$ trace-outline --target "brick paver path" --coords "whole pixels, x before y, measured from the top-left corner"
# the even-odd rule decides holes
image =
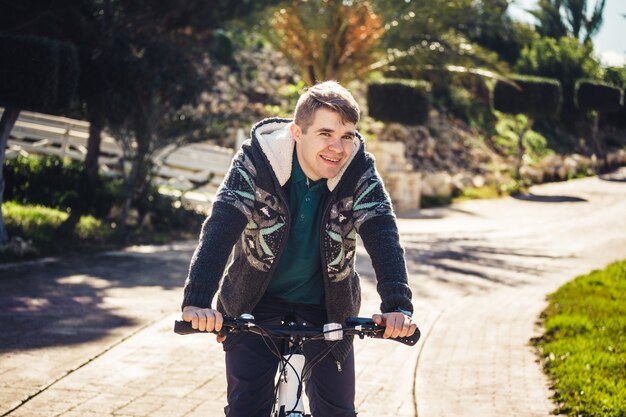
[[[626,256],[626,174],[624,170],[609,179],[592,178],[536,187],[534,198],[468,202],[448,209],[427,210],[400,220],[401,236],[405,245],[417,319],[425,336],[415,349],[387,341],[368,340],[356,342],[357,378],[357,405],[361,416],[549,416],[552,408],[548,386],[528,340],[539,332],[534,322],[545,305],[545,295],[575,276]],[[0,416],[221,416],[225,400],[222,351],[211,335],[177,336],[171,333],[193,242],[169,246],[134,248],[126,252],[0,268]],[[361,246],[357,266],[363,277],[363,315],[376,311],[378,303],[373,272]]]

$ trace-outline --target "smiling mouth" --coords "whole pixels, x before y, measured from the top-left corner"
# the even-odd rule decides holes
[[[326,161],[334,163],[337,163],[341,160],[339,159],[335,159],[331,158],[321,155],[320,156],[321,158]]]

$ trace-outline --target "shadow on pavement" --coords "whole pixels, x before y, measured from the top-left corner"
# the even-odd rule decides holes
[[[600,175],[599,178],[604,181],[615,182],[626,182],[626,176],[619,176],[619,175],[615,173],[611,173],[611,174]]]
[[[527,284],[526,278],[537,276],[548,270],[549,260],[561,258],[547,254],[544,250],[525,247],[503,246],[502,242],[497,242],[459,236],[455,238],[432,235],[420,234],[418,235],[403,235],[402,242],[405,249],[405,257],[409,274],[421,280],[426,274],[431,278],[461,289],[475,290],[477,280],[481,280],[487,285],[500,285],[512,287]],[[362,278],[375,282],[375,277],[371,274],[361,274]]]
[[[32,262],[0,267],[0,353],[15,350],[35,349],[50,346],[65,346],[83,343],[101,338],[109,334],[112,330],[140,324],[130,312],[135,304],[140,311],[142,303],[151,309],[160,308],[149,296],[160,289],[182,288],[187,272],[191,253],[187,251],[169,251],[165,253],[143,254],[139,257],[132,254],[103,254],[78,258],[65,258],[50,262]]]
[[[546,203],[552,203],[575,202],[585,202],[589,201],[583,198],[570,196],[550,195],[540,195],[530,193],[526,194],[516,194],[511,196],[516,199],[526,201]]]
[[[472,216],[478,216],[475,212],[464,210],[454,206],[442,206],[444,207],[422,208],[414,210],[407,210],[397,213],[398,218],[411,219],[443,219],[455,213],[460,213]]]

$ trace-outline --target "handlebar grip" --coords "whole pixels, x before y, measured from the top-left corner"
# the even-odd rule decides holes
[[[385,327],[376,325],[372,319],[366,318],[354,317],[350,317],[346,320],[346,324],[350,326],[363,326],[369,328],[370,330],[368,333],[369,336],[375,338],[383,338]],[[402,343],[409,346],[414,346],[419,340],[421,336],[419,328],[416,328],[414,334],[408,337],[400,338],[393,338],[387,339]]]
[[[185,335],[201,333],[210,333],[215,334],[226,335],[230,330],[230,323],[225,319],[224,323],[221,330],[219,332],[215,331],[208,332],[195,329],[193,329],[191,322],[184,321],[180,320],[176,320],[174,326],[174,332],[180,335]]]
[[[193,329],[192,326],[191,322],[184,321],[180,320],[176,320],[174,326],[174,332],[177,334],[181,335],[185,335],[199,333],[205,333],[207,332],[202,332],[196,329]]]
[[[420,330],[417,327],[415,331],[411,336],[407,337],[399,338],[401,337],[389,339],[387,340],[393,340],[404,344],[410,346],[414,346],[419,340],[421,336]],[[384,332],[379,335],[376,337],[381,337]]]

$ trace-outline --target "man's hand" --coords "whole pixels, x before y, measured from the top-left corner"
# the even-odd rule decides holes
[[[221,330],[223,322],[223,316],[219,311],[207,308],[203,308],[192,306],[185,306],[183,309],[182,318],[184,321],[191,322],[192,328],[202,331],[210,332],[214,331],[218,332]],[[225,336],[221,336],[217,335],[217,341],[220,343],[225,340]]]
[[[383,337],[388,338],[407,337],[413,335],[417,328],[416,324],[412,322],[411,318],[404,314],[399,312],[388,312],[390,313],[378,314],[374,314],[372,317],[373,321],[378,325],[386,327]]]

